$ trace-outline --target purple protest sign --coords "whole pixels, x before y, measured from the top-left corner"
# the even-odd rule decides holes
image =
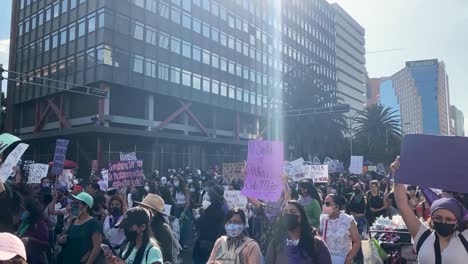
[[[64,168],[64,164],[66,156],[66,153],[69,142],[69,140],[60,139],[56,139],[56,146],[54,156],[52,172],[51,173],[56,176],[61,175]]]
[[[282,180],[281,178],[283,170],[283,143],[275,141],[265,141],[255,140],[253,141],[249,141],[248,148],[246,176],[241,194],[248,197],[252,197],[268,201],[278,201],[281,195],[283,188]]]
[[[468,189],[468,137],[451,137],[420,135],[407,135],[402,142],[400,158],[400,167],[395,176],[395,182],[419,186],[465,193]]]
[[[109,163],[108,178],[108,188],[114,188],[126,187],[143,186],[143,162],[140,160],[133,160],[131,161],[114,161]]]

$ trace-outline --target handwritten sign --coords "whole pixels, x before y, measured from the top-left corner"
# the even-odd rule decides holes
[[[247,197],[241,195],[241,191],[236,191],[233,190],[229,191],[225,191],[224,193],[224,197],[227,203],[228,207],[229,208],[233,208],[237,207],[242,209],[246,209],[247,202]]]
[[[246,176],[241,194],[245,196],[252,197],[269,201],[276,201],[280,198],[282,190],[282,182],[281,178],[283,170],[283,143],[275,141],[266,141],[254,140],[248,142],[248,147]]]
[[[236,178],[242,179],[244,178],[243,171],[245,164],[244,162],[239,162],[241,163],[224,163],[222,164],[223,172],[223,179],[229,181]]]
[[[33,164],[29,165],[29,170],[28,183],[41,183],[41,179],[47,177],[49,166],[48,164],[42,164],[36,163],[38,164]]]
[[[349,168],[349,172],[352,174],[362,174],[363,172],[363,156],[351,156],[351,160]]]
[[[301,158],[290,162],[286,162],[284,167],[284,171],[292,181],[299,181],[305,179],[305,169],[304,160],[305,159]]]
[[[25,160],[23,163],[23,168],[24,176],[28,177],[29,173],[29,167],[31,164],[35,164],[35,161],[33,160]]]
[[[12,144],[16,142],[21,140],[21,139],[15,136],[8,133],[4,133],[0,135],[0,153],[4,153],[2,152],[9,147]]]
[[[305,178],[312,179],[314,183],[327,183],[328,181],[328,165],[309,165],[307,166],[306,167],[305,174]]]
[[[64,160],[65,162],[66,153],[69,142],[68,140],[58,139],[56,141],[56,146],[54,156],[53,166],[51,174],[52,173],[53,175],[60,176],[61,175],[64,168]]]
[[[137,159],[136,153],[134,152],[126,153],[120,152],[120,161],[136,161]]]
[[[143,186],[143,161],[139,160],[134,161],[123,161],[111,162],[109,163],[108,178],[108,187],[112,188]]]
[[[8,179],[13,172],[13,167],[17,165],[21,157],[30,145],[23,143],[19,143],[16,147],[8,156],[0,168],[0,179],[3,183],[4,182]]]

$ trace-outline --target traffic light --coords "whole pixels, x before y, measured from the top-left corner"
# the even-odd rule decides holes
[[[0,81],[3,81],[4,80],[3,73],[5,70],[4,71],[3,66],[4,65],[0,64]]]

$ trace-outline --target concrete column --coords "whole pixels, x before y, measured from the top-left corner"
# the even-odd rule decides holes
[[[146,100],[145,117],[148,121],[148,125],[147,130],[150,131],[152,130],[154,118],[154,95],[149,95]]]
[[[216,138],[217,132],[216,133],[217,129],[217,113],[216,111],[212,111],[212,116],[213,132],[212,137],[215,138]]]
[[[189,133],[188,134],[189,130],[188,132],[189,124],[189,119],[188,115],[184,112],[183,114],[184,128],[184,135],[188,135]]]

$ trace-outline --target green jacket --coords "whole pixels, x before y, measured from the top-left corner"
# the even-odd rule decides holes
[[[322,210],[319,203],[316,199],[312,199],[314,200],[304,207],[306,214],[310,223],[314,228],[318,228],[320,224],[320,217]]]

